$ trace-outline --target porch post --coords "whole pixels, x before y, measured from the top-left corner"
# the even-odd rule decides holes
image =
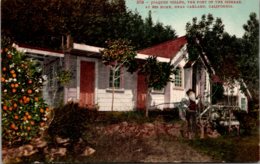
[[[70,68],[70,52],[72,48],[72,43],[73,45],[72,39],[70,35],[67,35],[66,37],[66,41],[64,44],[64,36],[62,36],[62,47],[64,55],[64,67],[65,71],[69,70]],[[67,85],[65,85],[64,88],[64,104],[66,104],[68,100],[68,90],[69,86]]]

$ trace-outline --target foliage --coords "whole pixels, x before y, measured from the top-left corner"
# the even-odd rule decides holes
[[[152,88],[162,89],[163,88],[167,85],[168,82],[173,82],[173,80],[171,77],[171,76],[174,72],[175,74],[174,67],[171,63],[171,59],[168,63],[160,62],[158,61],[156,56],[149,56],[146,60],[144,64],[141,66],[140,71],[142,73],[145,75],[146,84],[148,89],[147,91],[146,106],[146,117],[148,117],[148,107],[149,97]]]
[[[220,161],[231,162],[241,163],[244,162],[255,162],[259,161],[259,147],[258,149],[259,138],[258,134],[253,134],[255,135],[243,137],[233,136],[222,136],[218,138],[214,138],[198,139],[191,141],[190,140],[188,144],[200,151],[211,156],[216,160],[220,162]]]
[[[224,25],[221,19],[219,18],[214,19],[213,15],[209,14],[207,15],[202,15],[201,19],[199,22],[196,17],[192,19],[192,23],[188,22],[186,26],[187,37],[188,43],[188,48],[189,56],[190,60],[196,60],[200,54],[206,53],[205,54],[211,63],[217,74],[226,82],[232,84],[236,80],[240,82],[244,81],[247,85],[250,91],[253,93],[254,97],[257,97],[258,91],[259,77],[258,73],[259,69],[258,63],[259,41],[259,22],[255,13],[251,13],[250,18],[247,22],[243,27],[245,31],[243,38],[237,38],[236,36],[232,36],[225,32]]]
[[[212,86],[212,104],[215,104],[217,101],[222,99],[224,95],[224,89],[223,85],[218,83],[214,83]]]
[[[192,19],[192,23],[188,22],[186,26],[187,37],[188,43],[188,48],[189,56],[190,60],[196,60],[199,55],[205,54],[211,63],[217,74],[225,81],[233,80],[234,79],[238,79],[239,71],[235,62],[236,60],[235,55],[239,53],[238,49],[239,45],[236,36],[231,36],[225,32],[224,28],[224,24],[222,22],[221,18],[214,18],[212,14],[202,15],[201,19],[199,22],[196,17]]]
[[[117,39],[119,40],[110,41],[112,40],[107,41],[108,47],[101,51],[103,63],[106,65],[109,65],[112,72],[112,100],[111,111],[113,111],[114,100],[114,96],[115,84],[116,80],[120,78],[121,77],[121,68],[125,67],[129,68],[135,61],[136,52],[135,52],[133,47],[131,46],[129,41],[122,39]],[[120,73],[117,74],[117,72],[120,72]]]
[[[247,113],[244,111],[235,111],[235,113],[234,113],[236,117],[240,123],[241,134],[246,135],[252,135],[252,133],[256,130],[257,130],[259,125],[257,124],[259,121],[259,111],[249,111],[249,113]]]
[[[117,0],[113,1],[109,0],[94,0],[90,1],[80,0],[68,0],[64,1],[60,0],[32,1],[8,0],[2,0],[2,36],[4,35],[12,37],[16,41],[20,43],[25,43],[36,46],[54,48],[60,48],[60,45],[62,36],[69,34],[73,37],[75,42],[104,47],[106,39],[113,39],[124,38],[132,41],[134,46],[138,49],[144,48],[177,37],[175,32],[170,26],[164,26],[159,22],[155,25],[146,23],[137,12],[127,11],[124,0]],[[148,18],[151,20],[151,13]]]
[[[165,87],[166,86],[168,82],[173,82],[171,75],[175,73],[174,68],[175,67],[171,64],[171,60],[167,63],[158,61],[156,56],[149,56],[141,67],[140,72],[145,74],[146,78],[146,82],[148,86],[148,88],[156,88],[160,89]]]
[[[20,143],[28,141],[39,134],[40,128],[45,126],[47,120],[46,115],[49,110],[42,97],[40,91],[42,87],[43,81],[41,70],[38,64],[34,61],[28,58],[22,53],[18,52],[16,49],[10,47],[1,49],[2,63],[1,79],[2,85],[1,89],[2,93],[2,128],[3,144],[9,144]]]
[[[257,17],[256,13],[251,13],[247,22],[247,24],[244,24],[243,27],[245,31],[241,42],[242,46],[241,50],[242,50],[241,56],[240,54],[239,56],[239,60],[237,60],[239,68],[241,71],[241,77],[247,85],[253,95],[257,100],[259,96],[258,90],[259,82],[259,62],[258,64],[259,56],[259,21]]]
[[[86,122],[88,119],[88,113],[89,113],[88,109],[82,108],[78,106],[78,104],[73,103],[69,103],[64,106],[57,108],[54,109],[54,117],[48,129],[48,134],[53,138],[56,136],[58,136],[71,139],[72,143],[77,142],[82,135],[85,131],[85,126]]]
[[[65,85],[67,85],[70,81],[72,77],[72,72],[67,70],[63,70],[58,73],[58,78],[57,76],[59,83],[60,81],[60,84],[64,86]]]

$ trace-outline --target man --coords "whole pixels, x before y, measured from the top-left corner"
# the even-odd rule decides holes
[[[188,123],[188,135],[189,139],[192,139],[194,136],[197,129],[196,126],[196,116],[197,106],[198,100],[196,99],[195,92],[191,89],[189,89],[186,93],[189,99],[189,103],[188,110],[186,112],[186,119]]]

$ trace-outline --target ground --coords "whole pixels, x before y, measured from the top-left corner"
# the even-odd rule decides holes
[[[150,118],[143,117],[142,113],[123,113],[125,114],[114,113],[111,115],[104,115],[99,112],[98,117],[89,115],[88,118],[94,120],[94,121],[87,124],[84,134],[81,137],[81,141],[78,143],[71,149],[62,144],[53,144],[51,140],[47,138],[45,138],[48,144],[39,151],[30,156],[17,158],[5,161],[24,163],[31,163],[36,161],[45,163],[50,162],[108,162],[225,162],[255,162],[259,161],[259,137],[257,132],[249,136],[234,136],[224,135],[217,138],[210,138],[189,140],[181,135],[180,131],[183,127],[183,122],[179,120],[173,119],[174,113],[163,115],[154,114],[154,117],[151,113]],[[55,156],[50,157],[50,151],[57,151],[60,147],[67,150],[64,156]],[[86,147],[90,147],[96,150],[92,155],[86,156],[81,156]],[[20,149],[15,150],[9,152],[19,152]],[[3,158],[9,155],[6,152]],[[7,151],[4,146],[3,150]]]

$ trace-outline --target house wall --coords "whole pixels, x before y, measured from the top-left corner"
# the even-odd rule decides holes
[[[178,66],[182,71],[182,87],[176,87],[174,83],[171,83],[170,92],[172,93],[170,94],[171,98],[170,99],[171,103],[179,102],[184,98],[186,97],[186,82],[187,76],[185,76],[186,74],[185,69],[183,68],[186,62],[185,58],[182,56],[181,55],[182,60],[180,60],[179,64],[178,62]],[[174,75],[172,75],[173,77],[174,80]],[[185,54],[184,54],[182,55],[187,55]],[[173,105],[172,106],[173,108]]]
[[[224,95],[227,96],[233,96],[237,97],[238,104],[237,104],[242,110],[242,98],[246,99],[245,100],[245,111],[248,111],[248,100],[245,94],[240,90],[240,86],[238,82],[234,82],[236,83],[232,86],[229,86],[224,84],[223,87],[224,85]]]
[[[99,107],[99,111],[111,111],[112,97],[112,90],[109,86],[109,80],[110,68],[104,65],[100,59],[83,57],[76,57],[71,60],[75,65],[73,66],[77,69],[74,69],[73,73],[76,78],[74,78],[68,90],[68,99],[71,99],[77,102],[79,101],[80,97],[80,61],[90,61],[95,62],[95,102]],[[122,88],[118,89],[115,89],[114,100],[114,111],[126,111],[133,110],[136,104],[137,80],[137,75],[129,73],[125,70],[123,70],[122,73],[121,84],[122,82]]]
[[[72,73],[72,77],[68,85],[68,89],[67,96],[66,95],[65,100],[70,100],[77,101],[77,56],[73,55],[70,55],[69,58],[69,69]]]
[[[129,111],[134,109],[136,104],[137,86],[137,76],[136,74],[132,74],[123,69],[122,72],[121,77],[122,75],[121,82],[122,88],[118,89],[115,89],[114,100],[114,110],[117,111]],[[96,103],[100,106],[99,110],[104,111],[111,111],[112,99],[112,90],[109,86],[109,78],[110,70],[109,66],[105,66],[100,60],[97,64],[98,64],[98,72],[99,80],[97,88],[97,92],[96,94],[97,98]]]

